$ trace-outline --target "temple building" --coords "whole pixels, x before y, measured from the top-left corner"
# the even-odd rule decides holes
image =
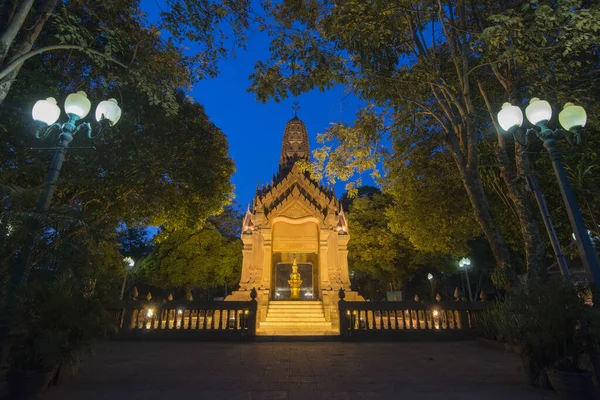
[[[269,185],[257,188],[257,193],[243,220],[243,262],[239,290],[232,293],[226,300],[249,300],[251,289],[256,288],[258,295],[257,335],[318,335],[335,334],[339,332],[337,310],[338,292],[341,287],[346,291],[346,300],[363,300],[357,293],[351,292],[347,258],[348,252],[347,247],[350,237],[348,224],[342,208],[332,188],[325,187],[311,177],[305,167],[310,158],[308,135],[305,125],[296,115],[285,127],[278,171]]]

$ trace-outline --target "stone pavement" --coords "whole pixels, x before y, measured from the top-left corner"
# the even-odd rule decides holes
[[[474,342],[393,342],[371,343],[319,342],[263,342],[249,343],[197,342],[132,342],[101,342],[93,359],[86,361],[78,373],[63,378],[60,386],[52,387],[42,396],[42,400],[112,400],[245,399],[317,400],[342,399],[346,400],[365,399],[457,400],[482,399],[490,400],[557,399],[552,392],[527,388],[517,356],[484,348]]]

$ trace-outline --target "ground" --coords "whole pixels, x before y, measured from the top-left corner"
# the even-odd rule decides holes
[[[42,396],[42,400],[65,400],[84,399],[89,400],[222,399],[284,399],[289,400],[370,399],[453,400],[484,399],[488,400],[557,399],[552,392],[527,388],[519,361],[515,355],[485,348],[474,342],[394,342],[372,343],[320,342],[266,342],[244,343],[202,342],[120,342],[100,343],[93,358],[85,362],[78,373],[72,376],[63,376],[60,385],[51,388]]]

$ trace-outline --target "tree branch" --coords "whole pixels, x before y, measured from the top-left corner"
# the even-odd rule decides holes
[[[104,58],[122,67],[127,69],[129,67],[127,65],[111,57],[105,55],[95,50],[78,45],[72,45],[63,44],[59,45],[54,45],[42,47],[31,51],[15,59],[3,69],[0,72],[0,79],[4,78],[12,71],[19,66],[28,59],[45,52],[57,50],[64,50],[71,49],[81,51],[86,51]]]
[[[25,0],[20,6],[15,14],[13,18],[0,37],[0,60],[2,60],[7,56],[8,52],[32,7],[35,0]]]

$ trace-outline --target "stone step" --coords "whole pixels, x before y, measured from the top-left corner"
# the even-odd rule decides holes
[[[257,330],[256,334],[259,336],[326,336],[339,335],[339,331],[329,330],[298,330],[278,329],[272,330],[271,328],[266,330]]]
[[[326,321],[291,321],[268,321],[260,322],[260,328],[269,327],[269,326],[276,327],[303,328],[301,327],[310,328],[322,328],[331,327],[331,323]]]
[[[313,336],[336,335],[340,332],[333,329],[331,323],[326,320],[322,301],[304,301],[282,300],[280,301],[270,301],[267,310],[266,322],[260,322],[257,328],[257,335],[266,336]]]
[[[267,316],[266,321],[267,322],[287,322],[291,323],[298,322],[327,322],[324,316],[314,317],[291,317],[287,316],[283,317],[275,317]]]
[[[267,314],[267,318],[273,318],[271,317],[280,318],[289,317],[290,319],[297,318],[324,318],[325,316],[323,312],[319,313],[299,313],[295,312],[277,313],[268,312]]]
[[[323,311],[323,306],[315,307],[277,307],[269,306],[266,310],[273,311],[284,312],[289,311],[287,312],[306,311],[313,311],[311,312],[319,311]]]

